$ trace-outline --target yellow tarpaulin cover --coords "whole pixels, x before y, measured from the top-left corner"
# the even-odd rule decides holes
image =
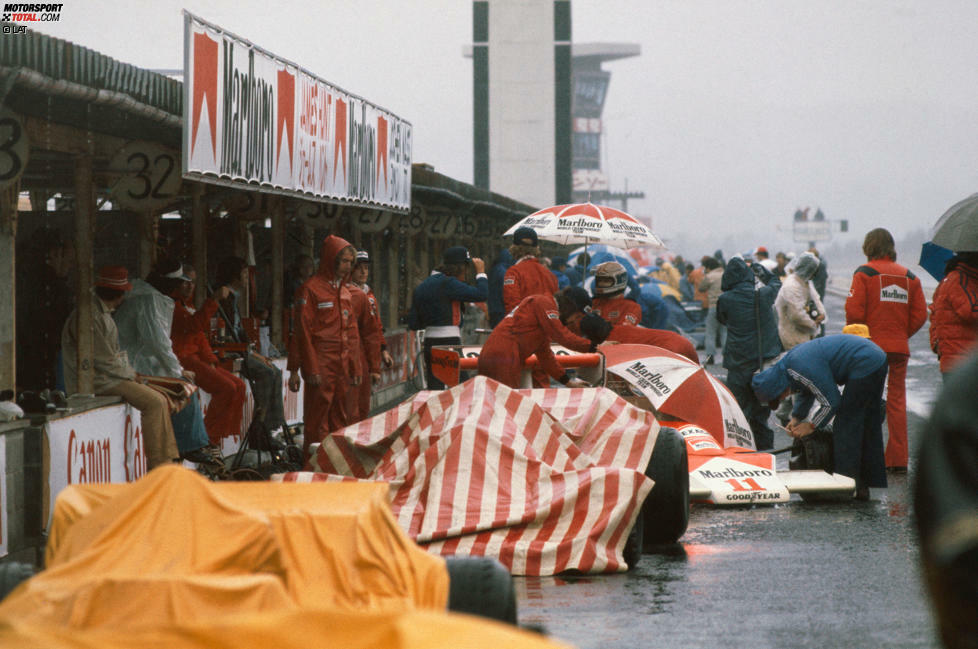
[[[279,646],[409,647],[438,646],[442,631],[449,645],[481,647],[551,645],[547,640],[493,623],[447,614],[448,574],[443,560],[418,548],[396,525],[386,500],[386,483],[295,484],[262,482],[209,482],[197,474],[176,466],[165,466],[130,485],[69,486],[57,499],[45,570],[21,586],[0,604],[0,646],[118,646],[233,646],[237,648]],[[474,643],[459,642],[459,624],[464,630]],[[415,629],[415,621],[431,629]],[[514,635],[505,641],[497,633]]]

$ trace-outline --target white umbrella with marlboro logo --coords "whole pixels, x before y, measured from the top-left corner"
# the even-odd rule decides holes
[[[505,232],[503,236],[512,235],[521,227],[527,227],[534,230],[539,238],[564,245],[598,243],[602,243],[625,249],[649,246],[664,248],[665,244],[649,227],[625,212],[613,208],[586,203],[553,206],[536,212],[523,218]]]

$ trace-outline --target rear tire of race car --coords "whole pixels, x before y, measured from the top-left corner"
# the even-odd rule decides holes
[[[623,557],[627,565],[629,570],[634,569],[641,557],[644,547],[644,515],[640,510],[628,536],[623,551]]]
[[[512,577],[507,569],[493,557],[446,557],[446,564],[450,580],[448,610],[478,616],[517,625],[517,607],[515,590]]]
[[[0,564],[0,600],[2,600],[19,585],[30,578],[35,574],[35,570],[33,566],[26,563],[12,561]]]
[[[653,550],[656,545],[675,543],[684,533],[688,527],[690,505],[689,490],[689,475],[686,445],[682,436],[675,428],[661,427],[659,431],[646,473],[655,483],[643,505],[644,529],[644,549],[648,551]]]

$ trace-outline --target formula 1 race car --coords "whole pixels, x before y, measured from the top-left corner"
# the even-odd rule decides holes
[[[559,363],[594,385],[607,387],[634,405],[652,411],[661,425],[676,429],[685,441],[688,460],[690,498],[695,501],[723,505],[769,504],[788,502],[793,492],[805,499],[848,499],[855,493],[855,481],[851,478],[817,469],[776,470],[774,453],[757,451],[749,425],[733,396],[723,383],[693,361],[667,350],[647,345],[623,344],[605,344],[594,354],[579,354],[554,345],[554,351]],[[463,372],[476,370],[480,346],[434,348],[432,355],[432,372],[448,386],[458,384]],[[532,355],[526,365],[525,379],[537,362]]]

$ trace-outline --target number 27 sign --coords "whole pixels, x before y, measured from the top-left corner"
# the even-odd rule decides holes
[[[123,208],[144,211],[162,208],[174,201],[179,194],[182,181],[178,154],[155,143],[140,141],[135,141],[127,144],[118,150],[112,158],[110,165],[118,179],[113,186],[111,192],[113,201]]]

